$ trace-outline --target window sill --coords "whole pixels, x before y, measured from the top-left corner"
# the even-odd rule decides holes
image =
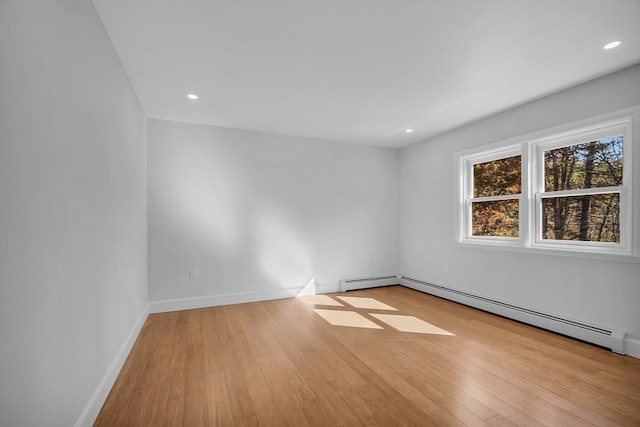
[[[526,246],[519,242],[508,243],[488,240],[479,240],[472,240],[456,241],[457,246],[468,248],[478,248],[502,251],[506,252],[530,254],[535,255],[558,256],[596,260],[633,263],[640,263],[640,255],[633,255],[625,253],[604,252],[593,250],[587,250],[558,248],[542,247]]]

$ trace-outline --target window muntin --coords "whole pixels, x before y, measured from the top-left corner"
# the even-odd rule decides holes
[[[521,191],[521,181],[522,171],[520,155],[498,158],[494,158],[488,161],[484,159],[472,164],[471,169],[473,175],[472,196],[469,200],[469,204],[471,224],[470,228],[471,236],[495,237],[504,238],[519,238],[519,199]]]
[[[635,226],[637,220],[634,206],[640,206],[637,200],[632,200],[633,192],[632,160],[639,161],[632,147],[636,140],[632,137],[633,123],[640,107],[633,108],[576,124],[556,128],[555,133],[548,131],[493,144],[487,149],[466,151],[455,155],[460,178],[459,184],[457,240],[462,243],[517,250],[578,256],[591,256],[640,262],[640,237]],[[507,174],[501,172],[500,161],[521,156],[521,168],[520,195]],[[492,175],[497,169],[496,183],[484,184],[492,181]]]
[[[481,153],[477,156],[470,156],[463,160],[465,172],[464,196],[463,201],[465,210],[463,228],[464,239],[478,239],[484,241],[496,240],[506,244],[519,240],[521,235],[520,210],[520,202],[522,187],[522,166],[519,146],[512,146]]]
[[[620,193],[623,189],[623,172],[624,158],[623,151],[624,135],[615,135],[609,137],[601,138],[542,151],[544,180],[544,188],[539,199],[541,215],[541,240],[604,242],[620,244]]]

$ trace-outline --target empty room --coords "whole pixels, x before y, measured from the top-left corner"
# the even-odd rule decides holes
[[[640,426],[640,0],[0,0],[0,427],[137,426]]]

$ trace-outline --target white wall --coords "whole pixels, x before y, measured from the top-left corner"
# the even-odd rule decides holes
[[[151,302],[190,298],[213,297],[197,304],[269,298],[287,295],[286,289],[303,287],[312,280],[324,290],[336,290],[339,279],[382,274],[394,274],[397,270],[398,168],[397,150],[301,138],[297,137],[148,119],[149,274]],[[198,280],[189,280],[189,268],[199,269]]]
[[[147,305],[146,222],[146,143],[144,114],[90,1],[1,1],[0,6],[0,414],[0,426],[70,426],[77,422]]]
[[[636,338],[640,337],[640,264],[589,260],[576,258],[506,252],[497,250],[456,246],[454,232],[455,220],[454,152],[576,121],[640,104],[640,66],[635,66],[499,114],[403,149],[400,153],[401,178],[399,246],[400,272],[409,277],[573,319],[626,331]],[[640,198],[640,157],[636,157],[634,197]],[[637,129],[635,139],[636,155],[640,150]],[[640,346],[635,349],[640,357]],[[443,271],[447,263],[449,272]]]

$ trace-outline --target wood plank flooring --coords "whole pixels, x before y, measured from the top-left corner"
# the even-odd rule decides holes
[[[626,356],[398,286],[349,292],[348,297],[370,297],[398,310],[358,309],[332,294],[328,297],[343,306],[314,305],[296,298],[149,315],[146,322],[96,422],[95,426],[471,426],[640,426],[640,360]],[[400,332],[370,314],[388,314],[414,316],[454,335]],[[374,329],[331,325],[313,309],[354,311],[383,329]]]

